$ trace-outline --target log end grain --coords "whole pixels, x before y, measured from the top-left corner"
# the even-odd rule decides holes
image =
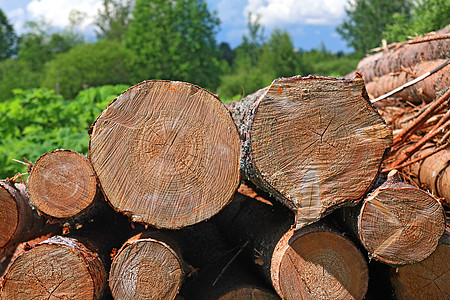
[[[450,245],[440,244],[434,253],[422,262],[397,268],[392,268],[390,274],[391,282],[396,296],[398,300],[423,299],[450,299],[450,259]]]
[[[277,267],[279,272],[274,272],[272,279],[276,290],[283,299],[363,299],[367,291],[368,285],[368,266],[362,254],[352,242],[340,234],[329,231],[323,231],[319,229],[313,230],[303,230],[293,233],[288,231],[287,236],[291,236],[287,247],[280,247],[274,252],[273,257],[281,256],[277,263],[272,263],[272,270]]]
[[[36,162],[31,171],[27,184],[27,188],[30,200],[37,209],[46,215],[55,218],[69,218],[77,215],[91,205],[96,198],[97,192],[97,182],[95,173],[89,160],[83,154],[68,150],[58,150],[42,155]]]
[[[0,298],[5,300],[10,299],[56,299],[60,298],[69,299],[99,299],[106,285],[106,272],[98,255],[87,248],[83,244],[76,240],[67,237],[55,236],[39,244],[21,255],[15,260],[6,273],[1,291]]]
[[[439,201],[430,194],[415,187],[399,181],[398,177],[389,177],[387,181],[370,195],[364,202],[360,212],[358,223],[358,229],[361,241],[372,257],[384,263],[396,266],[415,263],[424,260],[436,249],[439,240],[445,229],[445,218],[443,208]]]
[[[262,289],[258,287],[253,288],[251,287],[244,287],[232,291],[220,297],[219,300],[233,300],[237,299],[254,300],[276,300],[280,298],[274,293],[274,292]]]
[[[182,284],[184,275],[180,256],[170,246],[163,242],[152,238],[143,238],[135,237],[126,242],[115,257],[111,267],[109,283],[114,299],[175,299]]]
[[[263,181],[262,188],[272,193],[289,207],[297,212],[297,229],[316,221],[325,214],[329,208],[336,207],[352,201],[356,201],[364,195],[370,187],[378,171],[385,152],[392,142],[392,132],[369,103],[363,81],[359,76],[350,81],[328,77],[293,77],[275,80],[264,95],[256,103],[253,110],[254,116],[249,134],[250,154],[254,167],[253,174],[248,174],[252,180],[256,177],[256,185]]]
[[[133,86],[110,103],[92,126],[90,145],[90,154],[93,165],[107,199],[115,209],[131,217],[133,221],[152,225],[158,228],[175,229],[194,224],[211,217],[229,203],[240,181],[239,159],[240,153],[240,139],[236,126],[227,110],[216,96],[205,90],[188,83],[157,80],[151,80]]]
[[[2,247],[8,243],[13,237],[18,225],[19,219],[19,208],[14,198],[5,186],[0,184],[0,247]]]

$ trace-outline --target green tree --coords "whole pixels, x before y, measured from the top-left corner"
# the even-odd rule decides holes
[[[12,26],[9,22],[6,16],[0,8],[0,60],[11,57],[12,55],[16,53],[16,49],[17,37]]]
[[[348,0],[348,6],[345,10],[347,15],[347,19],[342,24],[336,28],[337,32],[348,42],[348,45],[352,47],[362,55],[369,50],[380,45],[384,29],[390,24],[394,22],[393,16],[395,13],[408,14],[411,0]]]
[[[102,39],[101,38],[122,40],[128,28],[132,9],[134,2],[133,0],[103,0],[103,7],[99,9],[95,20],[95,25],[99,28],[96,32],[97,38]]]
[[[100,86],[107,84],[130,84],[130,68],[131,53],[119,41],[109,40],[104,40],[93,44],[86,44],[75,47],[65,53],[60,54],[47,65],[43,86],[49,88],[54,89],[66,98],[74,97],[80,90],[90,87]]]
[[[208,11],[206,4],[203,0],[175,0],[171,1],[161,0],[137,0],[133,12],[133,16],[126,36],[126,46],[136,54],[133,64],[136,70],[133,78],[135,81],[156,78],[188,81],[209,88],[216,88],[219,82],[220,64],[218,58],[219,54],[215,38],[215,34],[220,21],[216,16]]]
[[[37,87],[39,87],[40,83],[40,77],[43,77],[38,73],[32,71],[31,63],[23,60],[8,58],[0,62],[0,102],[1,102],[12,97],[14,89],[27,89]]]
[[[450,0],[416,0],[411,13],[404,13],[402,14],[398,13],[393,16],[394,22],[391,24],[387,25],[383,33],[383,37],[389,42],[405,41],[410,36],[419,35],[440,29],[448,25],[450,18]]]

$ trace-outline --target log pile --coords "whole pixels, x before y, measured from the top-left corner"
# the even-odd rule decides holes
[[[271,85],[239,101],[223,105],[217,96],[195,85],[176,81],[151,80],[135,85],[113,100],[89,128],[90,140],[88,157],[69,150],[58,150],[42,155],[30,169],[27,182],[18,183],[16,178],[0,182],[0,240],[1,244],[0,299],[42,298],[103,299],[359,299],[375,297],[378,274],[372,264],[380,262],[393,266],[403,273],[407,265],[415,266],[442,252],[439,242],[445,230],[444,208],[435,196],[405,181],[403,168],[387,177],[381,172],[393,167],[390,152],[393,139],[391,127],[399,118],[388,113],[389,109],[380,110],[388,125],[370,102],[363,79],[358,75],[351,79],[307,76],[276,79]],[[394,149],[401,149],[419,134],[427,134],[432,128],[446,125],[446,99],[436,104],[408,110],[414,117],[402,120],[415,129],[402,137],[394,129]],[[392,284],[399,296],[406,287],[392,276]],[[427,111],[427,117],[416,127],[416,110]],[[431,271],[438,277],[448,271]],[[448,189],[439,185],[439,192]],[[430,290],[427,295],[439,295]],[[390,290],[383,297],[391,297]],[[445,134],[438,130],[442,140]]]

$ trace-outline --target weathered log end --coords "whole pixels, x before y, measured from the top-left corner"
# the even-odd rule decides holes
[[[430,194],[411,185],[401,182],[395,170],[389,174],[387,181],[373,192],[364,202],[359,216],[358,229],[361,241],[372,257],[384,263],[396,266],[415,263],[424,260],[436,249],[438,242],[445,230],[445,217],[443,208],[439,201]]]
[[[12,238],[17,229],[19,221],[19,208],[14,197],[6,186],[8,183],[4,182],[0,182],[0,247],[2,247],[8,243]]]
[[[159,80],[151,80],[133,86],[111,102],[91,127],[90,154],[92,163],[101,183],[105,195],[115,209],[131,217],[132,221],[149,224],[158,228],[172,229],[185,227],[209,218],[229,203],[240,181],[239,159],[240,147],[239,134],[230,114],[218,98],[209,92],[192,84]]]
[[[358,200],[367,192],[376,176],[386,150],[392,142],[392,132],[373,108],[368,100],[363,81],[358,75],[354,80],[339,79],[328,77],[297,77],[276,79],[263,95],[257,99],[247,113],[246,123],[241,134],[245,139],[243,147],[245,154],[243,159],[244,171],[247,177],[257,185],[273,195],[297,213],[297,229],[316,221],[335,208]]]
[[[58,236],[50,238],[25,252],[17,258],[6,272],[0,294],[0,298],[5,300],[10,299],[41,299],[45,298],[50,299],[54,298],[77,299],[99,299],[102,295],[103,291],[106,286],[106,272],[102,262],[97,253],[88,248],[82,243],[75,239]]]
[[[398,300],[403,300],[442,299],[450,299],[450,259],[450,245],[446,244],[440,244],[434,253],[422,262],[397,268],[392,268],[390,274],[390,278],[395,295]]]
[[[350,240],[338,233],[317,227],[303,229],[294,233],[290,231],[285,236],[290,237],[287,246],[281,245],[286,242],[281,239],[273,255],[272,262],[272,282],[279,295],[284,299],[363,299],[367,291],[369,277],[367,264],[362,254]]]
[[[274,292],[256,287],[244,287],[229,292],[226,294],[220,297],[219,300],[233,300],[237,299],[256,300],[276,300],[280,298],[274,293]]]
[[[89,160],[83,155],[73,151],[60,149],[43,155],[37,160],[31,171],[27,184],[27,190],[32,204],[41,212],[50,217],[61,219],[75,217],[92,205],[96,199],[98,189],[96,176],[93,168]]]
[[[109,283],[114,299],[175,299],[183,281],[184,274],[181,257],[175,250],[163,241],[143,236],[140,234],[128,240],[117,253],[112,264],[109,279]]]

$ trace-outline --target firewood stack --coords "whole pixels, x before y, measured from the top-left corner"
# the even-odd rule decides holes
[[[376,105],[387,124],[370,102],[364,81],[367,76],[362,72],[351,79],[307,76],[276,79],[270,86],[225,107],[215,95],[195,85],[175,81],[149,80],[133,86],[111,102],[89,129],[91,137],[88,157],[69,150],[58,150],[42,155],[30,168],[27,182],[21,183],[16,178],[0,181],[0,299],[62,298],[75,299],[278,299],[371,299],[393,297],[390,283],[380,292],[378,280],[389,280],[389,272],[379,272],[381,264],[394,267],[390,273],[393,290],[398,298],[424,295],[429,298],[448,296],[448,245],[442,244],[446,223],[441,197],[447,197],[449,181],[445,181],[447,161],[436,159],[434,142],[449,143],[446,133],[448,92],[435,95],[436,100],[421,107],[390,99]],[[430,167],[420,160],[405,167],[404,163],[414,155],[430,154]],[[420,150],[403,153],[425,138],[426,142]],[[429,273],[418,280],[421,267]],[[429,263],[436,256],[444,265]],[[430,102],[429,96],[413,102]],[[438,177],[430,171],[439,166]],[[413,287],[410,280],[415,280],[422,285]],[[422,183],[434,185],[424,191]],[[395,124],[406,124],[408,132]]]

